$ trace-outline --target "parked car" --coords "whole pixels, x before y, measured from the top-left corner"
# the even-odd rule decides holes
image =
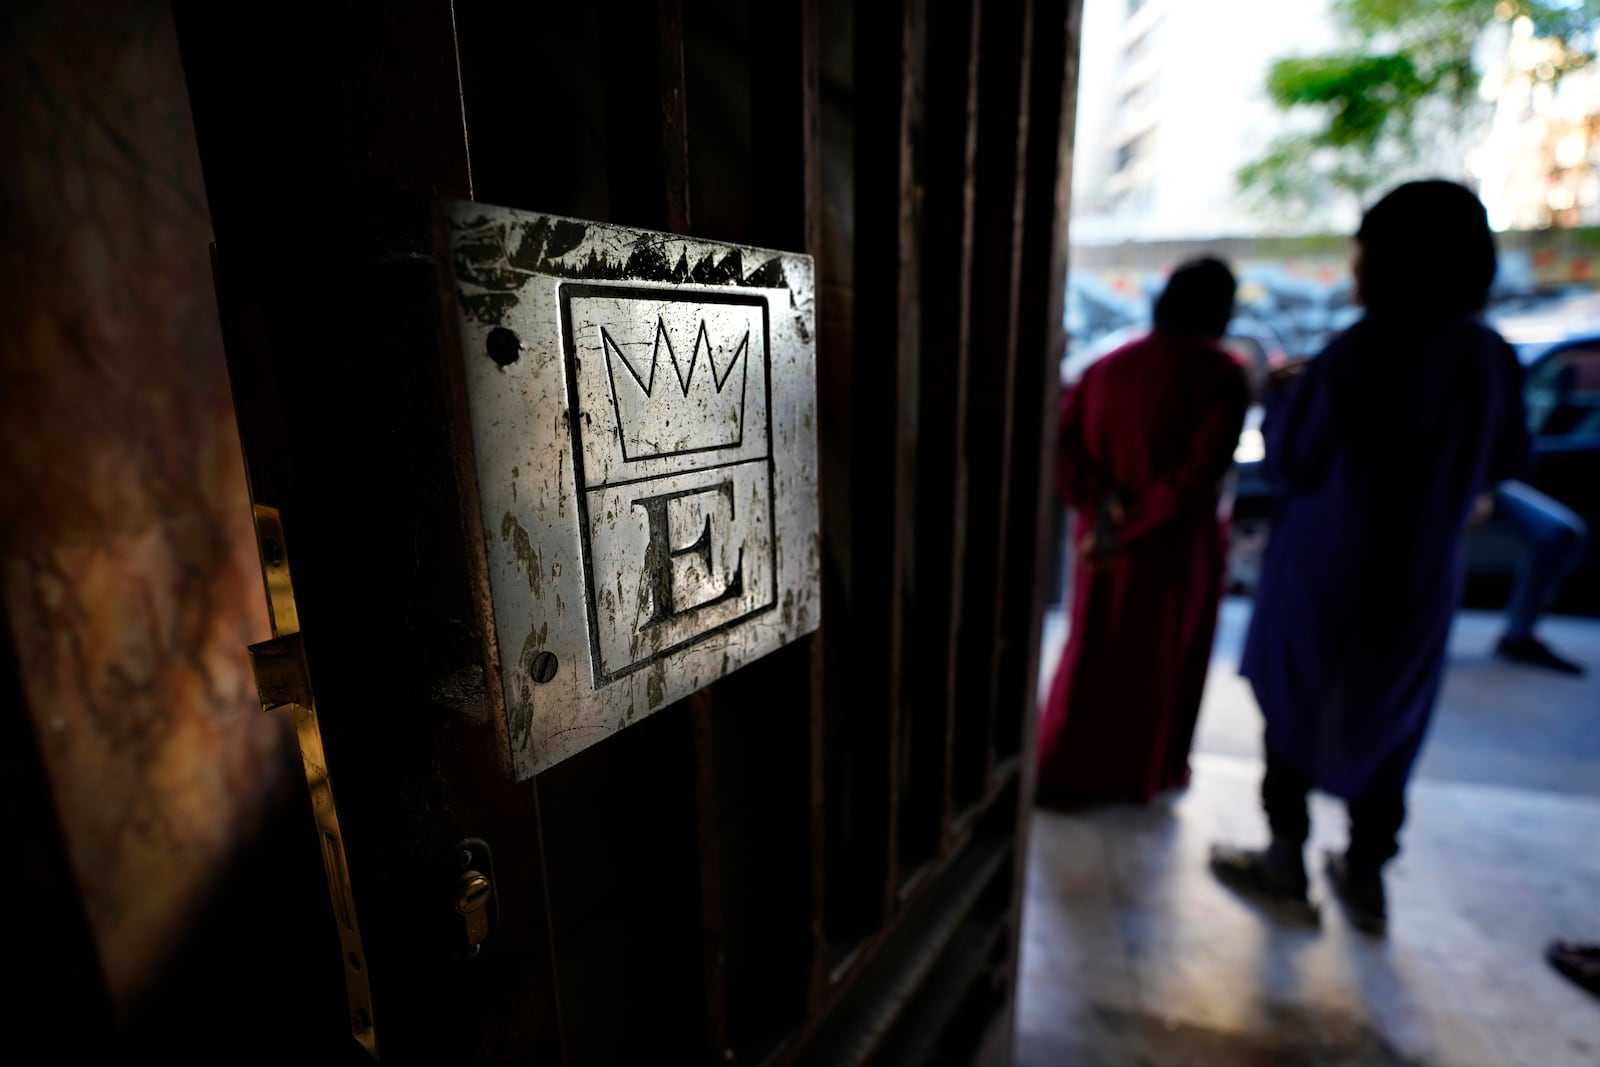
[[[1090,271],[1074,271],[1069,274],[1063,309],[1063,324],[1068,337],[1069,353],[1094,345],[1105,335],[1116,330],[1133,327],[1149,318],[1150,300],[1144,292],[1128,293],[1115,288]]]
[[[1280,263],[1268,262],[1248,266],[1240,275],[1241,308],[1272,324],[1286,349],[1295,356],[1314,354],[1338,330],[1350,323],[1353,297],[1353,281],[1347,274],[1324,282],[1293,273]]]
[[[1284,344],[1276,330],[1264,320],[1241,314],[1235,316],[1229,325],[1227,334],[1221,340],[1222,346],[1242,362],[1249,372],[1253,397],[1258,396],[1270,371],[1286,364],[1288,358]]]
[[[1587,557],[1565,584],[1554,608],[1589,613],[1600,612],[1600,327],[1556,342],[1535,339],[1518,344],[1515,330],[1505,330],[1525,368],[1524,399],[1534,455],[1523,481],[1578,512],[1592,529]],[[1523,549],[1510,534],[1491,524],[1474,532],[1468,540],[1468,603],[1490,608],[1504,603]],[[1243,538],[1258,534],[1272,510],[1272,490],[1260,477],[1260,462],[1264,455],[1257,412],[1247,423],[1236,456],[1235,528]],[[1235,574],[1252,574],[1254,561],[1247,559],[1233,566]],[[1259,545],[1253,540],[1240,550],[1247,553]]]
[[[1075,385],[1087,368],[1113,351],[1149,333],[1148,324],[1130,324],[1098,335],[1093,340],[1075,347],[1067,352],[1061,363],[1061,382],[1064,388]]]
[[[1579,513],[1591,530],[1586,558],[1567,580],[1554,606],[1558,610],[1600,613],[1600,333],[1599,329],[1555,342],[1528,342],[1516,346],[1525,368],[1524,401],[1534,453],[1523,481]],[[1491,524],[1471,537],[1468,552],[1469,599],[1476,602],[1504,601],[1522,548],[1510,535]]]

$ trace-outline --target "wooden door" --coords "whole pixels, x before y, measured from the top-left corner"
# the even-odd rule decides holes
[[[840,0],[619,0],[564,6],[469,0],[250,9],[179,0],[176,11],[215,232],[219,307],[260,532],[267,576],[286,553],[324,757],[315,766],[338,808],[317,830],[335,885],[326,957],[306,968],[344,969],[352,999],[295,1009],[348,1013],[355,1042],[394,1062],[811,1064],[1003,1062],[1009,1042],[1039,639],[1053,508],[1046,506],[1059,358],[1078,0],[914,0],[853,6]],[[433,209],[447,197],[809,253],[815,257],[824,621],[817,632],[519,784],[503,772],[493,730],[469,699],[487,664],[474,606],[471,498],[439,309]],[[493,926],[474,952],[455,904],[462,867],[492,866]]]

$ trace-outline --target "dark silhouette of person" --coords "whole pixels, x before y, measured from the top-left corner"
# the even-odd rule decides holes
[[[1535,626],[1568,575],[1581,563],[1587,551],[1588,526],[1580,516],[1565,505],[1521,481],[1500,482],[1487,497],[1488,521],[1515,536],[1525,547],[1506,606],[1504,629],[1495,646],[1495,654],[1517,664],[1577,675],[1586,673],[1583,665],[1556,652],[1535,634]]]
[[[1266,769],[1261,791],[1272,840],[1264,851],[1215,845],[1211,867],[1228,885],[1312,910],[1302,849],[1309,833],[1307,794],[1313,787],[1348,801],[1349,847],[1326,857],[1329,880],[1356,926],[1381,933],[1388,919],[1381,869],[1398,852],[1407,784],[1439,693],[1450,625],[1463,589],[1465,532],[1478,495],[1521,470],[1528,452],[1520,366],[1511,347],[1480,319],[1497,262],[1484,208],[1471,191],[1450,181],[1423,181],[1398,186],[1367,212],[1356,237],[1355,277],[1365,316],[1313,358],[1266,415],[1264,474],[1281,492],[1241,667],[1265,715]]]
[[[1229,470],[1249,399],[1244,370],[1217,343],[1232,316],[1236,280],[1221,261],[1205,258],[1180,264],[1154,304],[1154,331],[1094,362],[1062,400],[1055,483],[1064,501],[1077,512],[1081,534],[1073,577],[1070,633],[1040,725],[1039,797],[1044,802],[1090,799],[1148,800],[1158,792],[1188,783],[1188,757],[1209,662],[1225,560],[1225,533],[1218,516],[1220,482]]]

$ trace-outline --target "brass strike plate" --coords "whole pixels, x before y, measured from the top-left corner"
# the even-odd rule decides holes
[[[277,508],[257,503],[253,512],[274,637],[249,648],[262,708],[293,707],[298,741],[320,838],[326,875],[343,953],[351,1033],[359,1044],[376,1060],[379,1055],[365,954],[359,927],[346,856],[301,633],[280,512]]]

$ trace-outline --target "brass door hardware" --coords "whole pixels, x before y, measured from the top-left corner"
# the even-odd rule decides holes
[[[455,911],[464,925],[464,945],[467,958],[476,958],[498,920],[498,900],[494,892],[492,856],[486,842],[478,837],[461,841],[454,850],[452,867],[455,872],[452,883],[453,891],[450,898]]]
[[[487,906],[492,893],[490,881],[478,871],[472,870],[463,874],[455,903],[456,909],[465,919],[468,943],[474,948],[481,945],[488,935],[488,917]]]
[[[379,1058],[370,986],[344,846],[307,664],[279,509],[258,503],[252,509],[274,638],[249,647],[259,697],[265,711],[287,705],[293,708],[297,736],[322,847],[324,865],[342,947],[352,1036],[374,1059]]]

